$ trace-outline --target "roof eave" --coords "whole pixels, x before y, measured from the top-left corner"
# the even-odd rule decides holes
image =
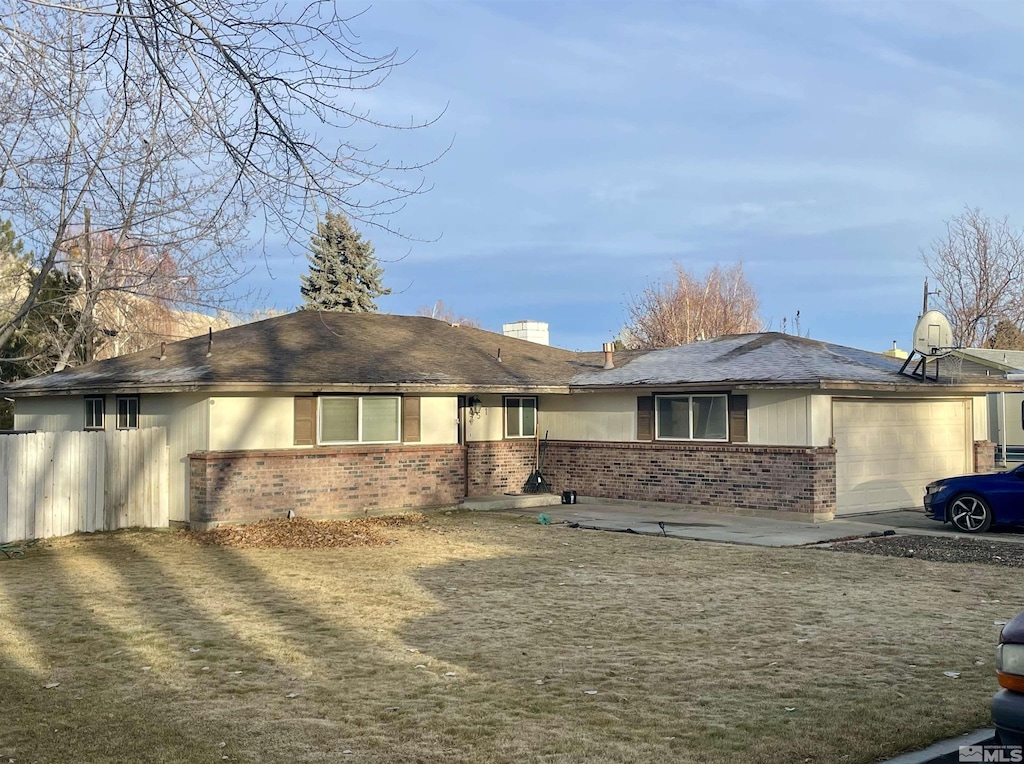
[[[9,398],[117,394],[121,395],[195,393],[222,394],[255,393],[306,394],[315,393],[382,393],[386,392],[452,394],[556,393],[569,393],[568,385],[535,384],[505,385],[402,383],[370,384],[248,383],[216,383],[212,384],[176,384],[71,386],[58,388],[30,388],[8,391],[0,390],[0,394]]]

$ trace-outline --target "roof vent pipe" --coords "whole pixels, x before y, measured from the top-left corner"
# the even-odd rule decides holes
[[[607,370],[614,369],[613,355],[614,351],[614,343],[608,342],[603,343],[604,361],[604,369]]]
[[[212,353],[213,334],[212,327],[210,327],[208,337],[208,349],[205,357],[211,357]]]
[[[160,347],[160,353],[159,360],[164,361],[166,358],[166,342],[161,342]]]
[[[501,351],[500,346],[497,350],[497,355],[496,359],[498,363],[502,363]]]

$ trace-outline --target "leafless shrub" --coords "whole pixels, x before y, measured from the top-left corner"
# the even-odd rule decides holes
[[[728,334],[762,331],[763,322],[759,315],[759,301],[751,284],[746,280],[741,262],[725,268],[715,265],[703,279],[688,271],[681,264],[675,263],[675,278],[662,283],[649,285],[640,295],[627,301],[628,324],[623,331],[623,343],[629,348],[643,349],[676,346]]]

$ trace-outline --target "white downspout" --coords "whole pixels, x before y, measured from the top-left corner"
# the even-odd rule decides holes
[[[1003,467],[1007,467],[1007,441],[1005,391],[999,392],[1000,410],[1000,430],[1001,462]]]

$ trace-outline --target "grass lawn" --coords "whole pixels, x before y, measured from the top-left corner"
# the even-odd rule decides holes
[[[1024,607],[1024,571],[806,550],[762,549],[541,526],[519,517],[458,514],[387,532],[397,541],[391,546],[308,550],[238,549],[198,546],[177,533],[133,532],[67,539],[0,566],[0,761],[46,761],[493,762],[868,762],[988,723],[987,701],[996,688],[991,657],[1001,621]]]

